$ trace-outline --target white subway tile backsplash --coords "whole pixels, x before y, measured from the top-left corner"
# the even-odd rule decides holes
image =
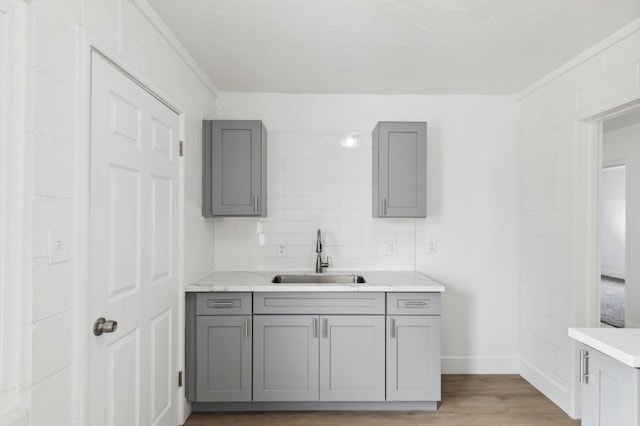
[[[268,216],[259,220],[246,218],[240,219],[216,218],[216,270],[247,269],[252,270],[313,270],[315,261],[315,248],[316,230],[321,228],[323,237],[324,255],[332,257],[330,270],[383,269],[415,269],[415,219],[373,219],[371,211],[371,135],[367,133],[310,131],[306,132],[271,131],[269,135],[268,162],[269,193]],[[396,256],[381,256],[383,242],[390,239],[397,240],[398,249]],[[287,244],[286,256],[279,258],[277,249],[278,244]],[[253,248],[262,244],[272,249],[256,253]],[[342,146],[345,138],[354,138],[349,140],[349,147]]]

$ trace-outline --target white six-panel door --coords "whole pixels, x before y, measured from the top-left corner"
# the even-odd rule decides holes
[[[178,158],[179,116],[98,54],[92,53],[91,91],[90,284],[90,321],[101,317],[118,322],[115,332],[94,336],[91,323],[86,325],[89,337],[88,419],[91,426],[110,425],[117,426],[176,425],[177,360],[178,262],[177,242],[178,195]]]

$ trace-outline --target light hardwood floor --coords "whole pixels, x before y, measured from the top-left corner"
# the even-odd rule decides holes
[[[190,416],[185,426],[241,425],[246,426],[267,425],[290,426],[299,425],[312,426],[329,425],[333,426],[352,425],[383,426],[452,425],[494,426],[537,425],[580,425],[580,421],[570,419],[565,413],[519,376],[515,375],[442,375],[442,400],[438,412],[334,412],[266,412],[244,413],[195,413]]]

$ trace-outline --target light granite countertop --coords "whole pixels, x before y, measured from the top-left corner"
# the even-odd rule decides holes
[[[570,337],[623,363],[631,367],[640,368],[640,329],[636,328],[569,328],[568,333]]]
[[[322,275],[332,275],[355,274],[363,276],[366,282],[359,284],[348,283],[342,284],[301,284],[297,283],[285,284],[275,284],[271,282],[274,276],[279,274],[298,275],[317,275],[310,272],[300,272],[288,271],[284,272],[270,271],[222,271],[211,273],[186,286],[186,292],[320,292],[338,292],[342,291],[353,292],[444,292],[445,288],[442,284],[421,273],[413,271],[349,271],[339,272],[333,271]]]

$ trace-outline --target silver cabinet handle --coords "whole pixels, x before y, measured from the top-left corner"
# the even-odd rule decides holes
[[[589,355],[588,351],[581,349],[580,352],[580,382],[583,383],[588,384],[589,374],[589,367],[588,365]]]
[[[426,303],[422,301],[414,301],[408,300],[410,301],[405,301],[405,304],[408,305],[417,305],[421,306],[426,305]]]
[[[395,338],[396,336],[396,332],[395,330],[396,326],[396,322],[395,318],[391,318],[390,327],[390,336],[391,338]]]
[[[210,304],[216,306],[233,306],[235,302],[234,301],[230,301],[214,300],[215,301],[210,301]]]
[[[329,319],[325,318],[323,320],[323,337],[326,338],[328,337],[328,320]]]
[[[387,198],[383,198],[383,216],[386,216],[387,214]]]
[[[118,326],[117,321],[111,320],[107,320],[103,317],[99,317],[95,322],[93,326],[93,332],[95,336],[100,336],[104,333],[111,333],[115,332]]]
[[[259,213],[258,198],[256,195],[253,200],[254,208],[254,213],[257,215]]]
[[[313,320],[313,337],[316,338],[318,337],[318,319],[314,317]]]
[[[250,326],[249,321],[249,317],[245,317],[245,338],[248,339],[249,339],[249,337],[250,329],[249,331]]]

